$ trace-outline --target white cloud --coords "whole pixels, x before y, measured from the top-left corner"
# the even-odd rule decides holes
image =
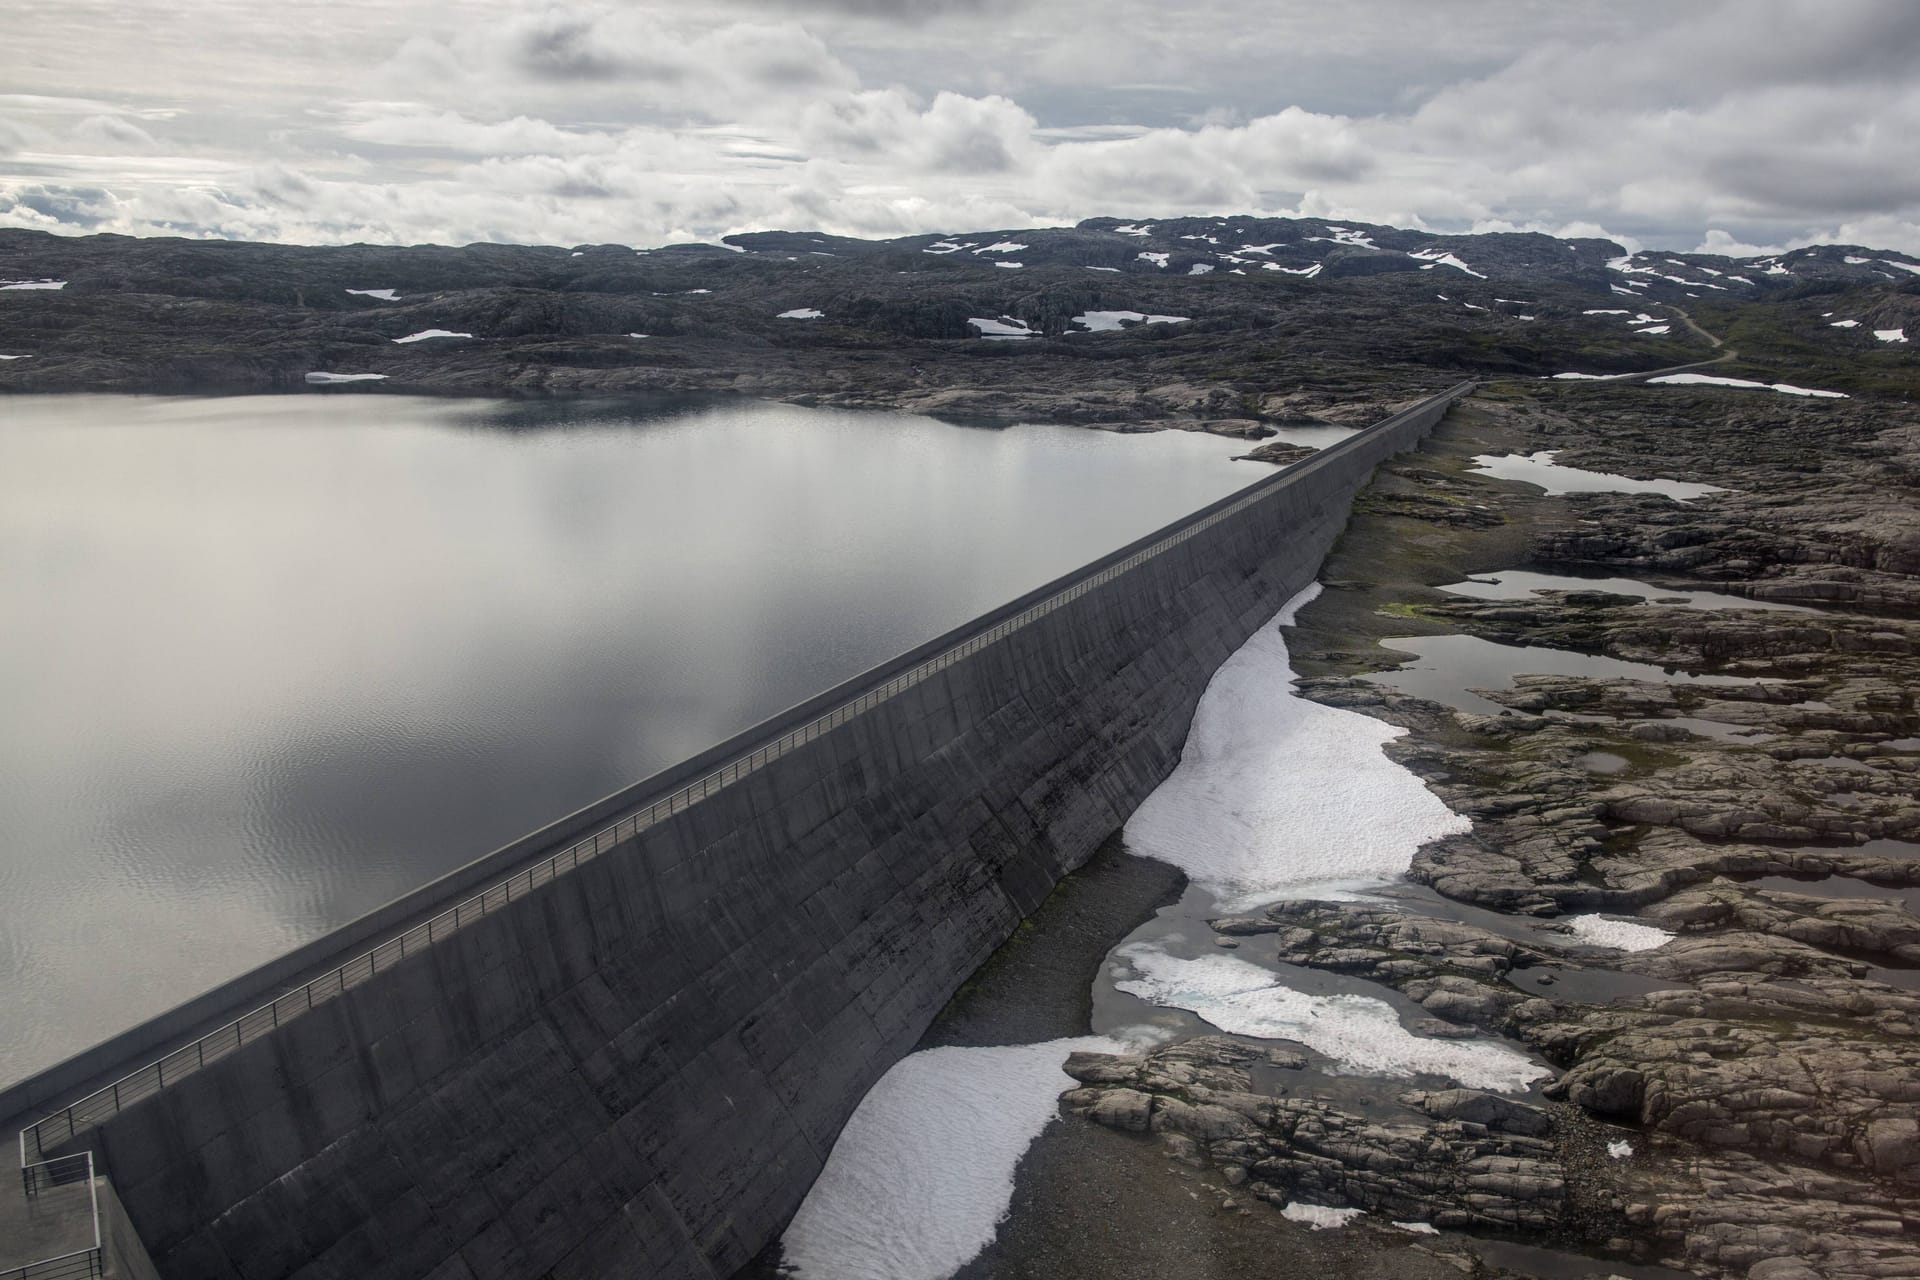
[[[1354,10],[1202,0],[1175,9],[1145,0],[807,0],[719,0],[713,5],[465,0],[448,13],[417,0],[341,0],[326,14],[269,14],[235,0],[191,0],[164,31],[112,23],[108,0],[78,0],[14,33],[13,93],[0,96],[0,221],[20,225],[305,239],[663,240],[782,225],[870,235],[1069,222],[1093,214],[1296,213],[1453,230],[1508,229],[1605,236],[1626,244],[1747,249],[1828,239],[1920,250],[1920,8],[1856,0],[1728,0],[1678,8],[1643,0],[1577,8],[1461,0],[1436,24],[1426,2],[1385,0]],[[1381,36],[1417,28],[1418,42]]]

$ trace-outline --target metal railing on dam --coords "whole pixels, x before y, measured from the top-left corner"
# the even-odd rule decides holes
[[[550,833],[579,828],[577,818],[599,812],[603,822],[554,851],[525,854],[526,846],[544,832],[482,859],[471,867],[488,867],[515,850],[514,869],[451,906],[417,921],[354,956],[212,1030],[55,1110],[20,1131],[22,1166],[136,1103],[154,1095],[352,989],[597,857],[972,655],[1287,488],[1312,483],[1315,475],[1408,419],[1459,399],[1475,386],[1469,380],[1293,465],[881,665],[548,829]],[[433,892],[431,885],[402,901]]]

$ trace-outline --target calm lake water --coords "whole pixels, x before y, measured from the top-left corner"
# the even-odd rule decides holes
[[[51,1063],[1270,472],[1229,458],[1246,443],[1182,432],[1124,436],[1064,427],[971,428],[898,415],[841,413],[766,405],[540,404],[314,395],[242,398],[24,397],[0,400],[0,1083]]]

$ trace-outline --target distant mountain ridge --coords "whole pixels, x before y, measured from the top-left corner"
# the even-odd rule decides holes
[[[610,393],[725,390],[797,400],[943,408],[951,399],[996,416],[1039,410],[1039,394],[1065,396],[1051,411],[1079,420],[1122,416],[1120,391],[1088,403],[1085,387],[1229,381],[1251,395],[1275,383],[1335,386],[1414,378],[1422,369],[1469,375],[1621,372],[1713,357],[1708,333],[1744,330],[1743,354],[1766,361],[1774,343],[1817,369],[1864,369],[1870,385],[1904,386],[1920,331],[1920,259],[1854,245],[1819,245],[1759,259],[1627,249],[1611,240],[1513,232],[1449,235],[1348,221],[1240,216],[1131,220],[1102,216],[1068,227],[1019,228],[868,240],[803,231],[763,231],[641,250],[622,245],[310,246],[0,230],[0,390],[284,390],[316,385],[451,392]],[[1021,362],[1027,398],[935,395],[1008,382],[999,359]],[[1122,367],[1147,358],[1164,369]]]

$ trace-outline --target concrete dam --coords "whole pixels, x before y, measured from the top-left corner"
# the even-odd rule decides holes
[[[1465,382],[196,999],[0,1093],[0,1115],[15,1118],[28,1191],[63,1167],[97,1170],[114,1223],[96,1228],[90,1266],[146,1273],[101,1251],[132,1227],[158,1275],[175,1280],[579,1280],[613,1276],[725,1279],[775,1237],[803,1200],[847,1118],[876,1079],[904,1055],[962,983],[1175,767],[1197,702],[1217,667],[1314,576],[1376,464],[1415,445],[1473,384]],[[11,1276],[102,1273],[24,1269]]]

